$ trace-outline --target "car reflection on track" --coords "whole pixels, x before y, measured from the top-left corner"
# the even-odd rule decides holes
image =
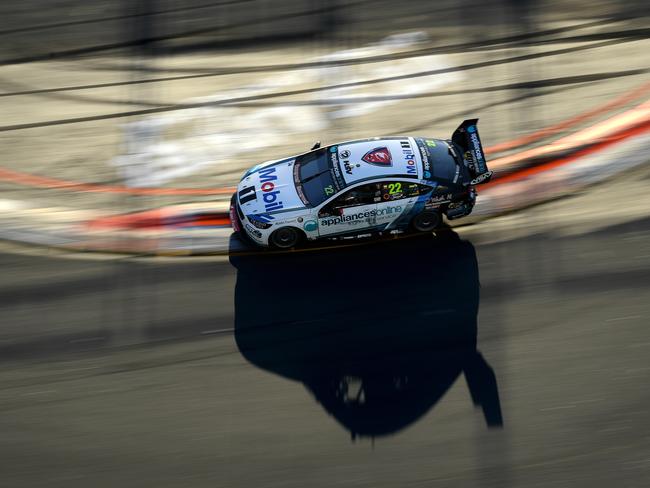
[[[394,434],[420,418],[439,401],[460,375],[464,374],[474,404],[481,407],[488,427],[503,425],[495,374],[476,348],[479,295],[478,267],[474,247],[448,228],[436,235],[412,237],[370,245],[285,254],[231,255],[231,262],[238,270],[235,298],[235,335],[238,347],[244,357],[258,367],[304,384],[326,411],[351,433],[353,439],[359,436],[373,437]]]

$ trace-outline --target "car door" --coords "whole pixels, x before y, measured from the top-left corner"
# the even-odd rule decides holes
[[[377,205],[375,226],[382,230],[393,229],[397,227],[401,227],[401,223],[407,225],[411,217],[420,196],[429,193],[433,187],[406,180],[385,180],[378,183],[380,200]]]
[[[318,220],[319,236],[324,237],[340,234],[359,233],[376,226],[376,215],[377,203],[380,198],[377,183],[371,183],[357,186],[346,190],[341,194],[323,205],[318,212]]]

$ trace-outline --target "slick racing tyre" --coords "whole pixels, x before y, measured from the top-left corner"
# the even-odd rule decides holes
[[[280,249],[289,249],[294,247],[300,242],[301,238],[301,234],[297,229],[290,227],[283,227],[274,231],[271,235],[269,239],[270,244],[274,247]]]
[[[424,211],[413,218],[412,222],[412,226],[416,231],[423,232],[431,232],[437,228],[441,224],[442,220],[441,216],[439,212],[429,211]]]
[[[233,194],[230,201],[229,217],[233,231],[236,235],[241,236],[246,234],[242,230],[242,224],[240,219],[237,213],[236,202],[236,194]]]

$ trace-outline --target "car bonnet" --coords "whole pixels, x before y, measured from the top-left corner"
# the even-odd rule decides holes
[[[262,214],[304,208],[304,203],[300,200],[295,187],[293,177],[294,158],[256,167],[243,178],[237,187],[238,201],[244,214]]]

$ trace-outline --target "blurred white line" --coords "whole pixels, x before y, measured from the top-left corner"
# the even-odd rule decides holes
[[[622,321],[640,318],[642,317],[639,315],[632,315],[634,316],[630,316],[611,318],[606,320],[606,322]]]
[[[564,406],[560,406],[545,408],[539,410],[541,411],[550,411],[567,409],[571,409],[576,408],[576,405],[568,405]]]
[[[206,335],[219,333],[228,332],[234,332],[235,329],[233,328],[226,328],[224,329],[220,329],[206,330],[201,332],[201,334]]]
[[[0,199],[0,212],[8,212],[25,209],[28,206],[24,202],[16,200]]]
[[[69,341],[69,342],[73,344],[76,343],[84,343],[91,342],[102,341],[106,339],[105,337],[88,337],[90,338],[85,338],[73,340]]]

